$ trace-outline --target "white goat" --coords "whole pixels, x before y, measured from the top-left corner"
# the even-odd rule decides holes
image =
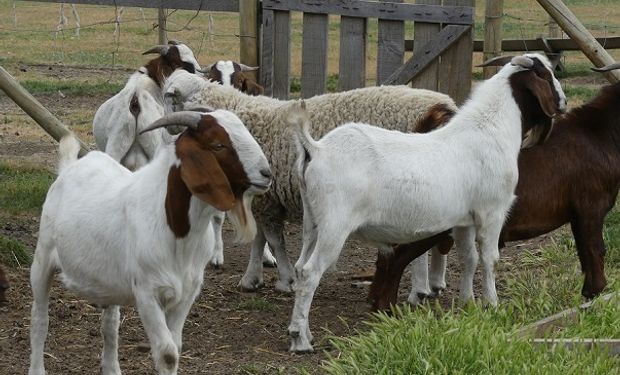
[[[180,355],[183,324],[203,281],[204,268],[213,250],[214,236],[211,219],[219,211],[230,211],[230,217],[243,241],[251,240],[257,231],[250,207],[253,195],[266,192],[271,182],[271,173],[265,155],[238,117],[227,111],[220,110],[207,114],[180,112],[159,120],[146,130],[172,125],[188,126],[175,143],[161,148],[153,160],[134,174],[102,152],[92,152],[77,161],[79,146],[74,137],[63,138],[60,147],[59,176],[50,189],[43,207],[38,241],[30,276],[34,300],[31,321],[31,360],[29,374],[45,375],[43,353],[48,327],[48,305],[50,284],[54,271],[61,271],[64,283],[68,288],[91,302],[104,306],[102,325],[104,344],[101,362],[103,374],[120,374],[118,347],[119,305],[135,304],[150,342],[152,354],[159,374],[176,374]]]
[[[565,97],[547,59],[540,55],[526,55],[513,58],[497,75],[476,87],[471,97],[446,126],[427,134],[406,134],[358,123],[349,123],[333,130],[317,142],[309,135],[310,118],[307,111],[298,110],[289,113],[289,122],[297,125],[296,141],[298,152],[296,167],[299,178],[304,209],[303,224],[303,247],[295,268],[295,303],[289,328],[292,351],[312,351],[308,317],[312,298],[324,271],[336,261],[347,238],[352,234],[361,239],[376,244],[383,251],[390,251],[393,244],[406,244],[454,228],[453,232],[465,269],[461,292],[464,300],[473,299],[473,276],[478,260],[474,242],[479,242],[484,269],[483,296],[490,305],[497,305],[494,266],[499,257],[498,238],[504,220],[514,198],[514,190],[518,179],[517,160],[524,133],[539,123],[532,113],[551,117],[565,109]]]
[[[152,132],[141,134],[142,130],[164,115],[162,87],[164,81],[175,69],[180,68],[184,69],[191,73],[199,72],[201,68],[189,47],[181,43],[171,41],[169,45],[154,46],[143,54],[160,54],[157,58],[153,59],[131,75],[126,85],[122,90],[99,107],[93,119],[93,132],[98,149],[105,152],[113,158],[131,170],[135,170],[146,164],[155,154],[155,150],[163,144],[171,141],[171,136],[162,129]]]

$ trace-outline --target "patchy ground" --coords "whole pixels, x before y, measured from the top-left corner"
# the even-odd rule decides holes
[[[293,297],[272,290],[277,274],[275,269],[266,269],[265,288],[256,293],[241,293],[236,286],[244,271],[249,254],[249,246],[232,245],[232,232],[228,229],[223,233],[226,246],[224,269],[207,268],[203,290],[191,311],[185,326],[183,355],[180,364],[180,374],[251,374],[296,373],[302,368],[312,373],[320,373],[319,365],[326,351],[334,355],[325,339],[328,330],[336,335],[347,335],[366,328],[362,321],[368,317],[369,309],[366,299],[368,287],[354,280],[354,276],[374,269],[376,250],[358,242],[349,241],[338,263],[338,271],[324,276],[314,298],[310,323],[317,340],[318,353],[305,355],[289,354],[286,331],[293,303]],[[101,344],[99,311],[86,302],[67,292],[56,281],[51,291],[50,312],[50,326],[46,352],[46,366],[50,374],[97,374]],[[29,330],[31,295],[28,280],[29,269],[8,269],[7,273],[13,287],[8,291],[9,305],[0,309],[0,374],[26,374],[29,363]],[[35,125],[6,96],[0,96],[0,111],[5,119],[0,125],[0,160],[37,165],[53,169],[56,161],[55,143]],[[120,361],[124,374],[155,373],[143,329],[134,308],[123,308],[120,332]],[[64,121],[68,118],[91,118],[95,110],[109,95],[71,97],[55,94],[38,97],[44,105]],[[0,234],[23,242],[30,250],[34,250],[38,228],[38,217],[10,217],[0,212]],[[441,298],[442,304],[448,306],[456,295],[459,272],[455,259],[451,259],[447,292]],[[502,289],[502,275],[510,272],[514,267],[511,260],[519,256],[518,246],[513,246],[503,250],[497,288]],[[287,228],[286,237],[293,261],[301,245],[301,227],[291,223]],[[64,77],[85,74],[108,74],[108,72],[69,69],[63,74],[47,69]],[[80,136],[92,143],[87,124],[77,122],[73,127]],[[405,275],[400,300],[404,301],[408,292],[409,274]],[[520,246],[538,248],[539,239]],[[42,72],[47,68],[37,66]]]

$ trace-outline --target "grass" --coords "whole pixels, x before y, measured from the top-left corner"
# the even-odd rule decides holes
[[[32,255],[21,242],[0,235],[0,264],[13,268],[18,267],[27,267],[31,265],[32,261]]]
[[[501,302],[498,308],[484,308],[477,304],[471,304],[462,309],[454,307],[445,311],[438,306],[424,306],[412,312],[408,307],[396,309],[393,317],[378,314],[368,324],[369,330],[349,338],[332,337],[331,341],[338,353],[323,363],[325,372],[332,374],[368,373],[377,374],[579,374],[619,374],[620,360],[600,351],[569,351],[560,346],[554,349],[535,347],[526,341],[508,340],[515,331],[525,325],[582,303],[579,293],[583,281],[577,260],[572,236],[563,233],[556,236],[552,244],[540,249],[526,252],[503,273],[501,259],[498,272]],[[617,299],[606,303],[596,302],[592,308],[579,313],[577,321],[554,333],[553,337],[620,338],[620,307]],[[607,292],[620,290],[620,208],[616,207],[608,216],[604,233],[607,246],[605,265],[609,284]]]
[[[60,81],[36,80],[28,80],[20,82],[22,86],[32,94],[51,94],[61,92],[65,95],[81,95],[114,94],[118,92],[124,87],[124,83],[96,82],[90,82],[66,80]]]
[[[48,171],[32,167],[18,166],[0,162],[0,212],[13,215],[28,214],[38,214],[41,208],[48,190],[55,177]]]

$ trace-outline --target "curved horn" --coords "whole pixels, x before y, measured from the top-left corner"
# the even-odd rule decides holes
[[[200,69],[195,69],[198,71],[202,73],[209,73],[212,68],[215,64],[215,63],[211,64],[210,64]]]
[[[605,72],[616,69],[620,69],[620,62],[616,62],[618,63],[611,64],[600,68],[591,68],[591,70],[598,72]]]
[[[187,111],[200,112],[211,112],[215,111],[215,109],[211,107],[205,106],[194,106],[192,107],[184,109]]]
[[[503,66],[511,61],[514,57],[515,56],[496,56],[498,57],[491,58],[479,65],[477,65],[477,67],[498,66]]]
[[[241,71],[255,71],[259,69],[259,67],[257,66],[254,67],[239,63],[240,68],[241,66]]]
[[[158,54],[162,55],[162,56],[167,54],[168,50],[170,47],[167,45],[157,45],[142,53],[143,55],[152,54]]]
[[[176,45],[183,44],[178,41],[173,39],[172,39],[168,41],[168,44],[171,45]]]
[[[511,64],[520,66],[527,69],[531,69],[533,67],[534,63],[532,59],[528,57],[524,56],[516,56],[511,60]]]
[[[140,132],[141,135],[146,132],[151,131],[158,128],[170,126],[183,126],[188,127],[192,129],[197,129],[198,123],[201,120],[202,116],[199,112],[187,111],[183,111],[179,112],[176,112],[165,116],[156,121],[145,129]]]

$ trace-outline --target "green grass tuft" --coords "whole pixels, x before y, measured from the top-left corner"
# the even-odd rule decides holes
[[[245,300],[241,301],[238,306],[238,309],[244,310],[261,311],[275,311],[276,305],[264,298],[252,298]]]
[[[47,81],[49,80],[35,81],[28,80],[20,83],[32,94],[54,94],[59,91],[66,95],[77,95],[114,94],[121,90],[125,84],[121,83],[97,82],[69,81]]]
[[[9,267],[27,267],[31,265],[32,261],[32,255],[21,242],[0,235],[0,263]]]
[[[27,167],[17,167],[0,162],[0,211],[10,214],[21,214],[26,213],[35,214],[39,213],[46,196],[48,190],[55,177],[53,174],[45,170]]]

